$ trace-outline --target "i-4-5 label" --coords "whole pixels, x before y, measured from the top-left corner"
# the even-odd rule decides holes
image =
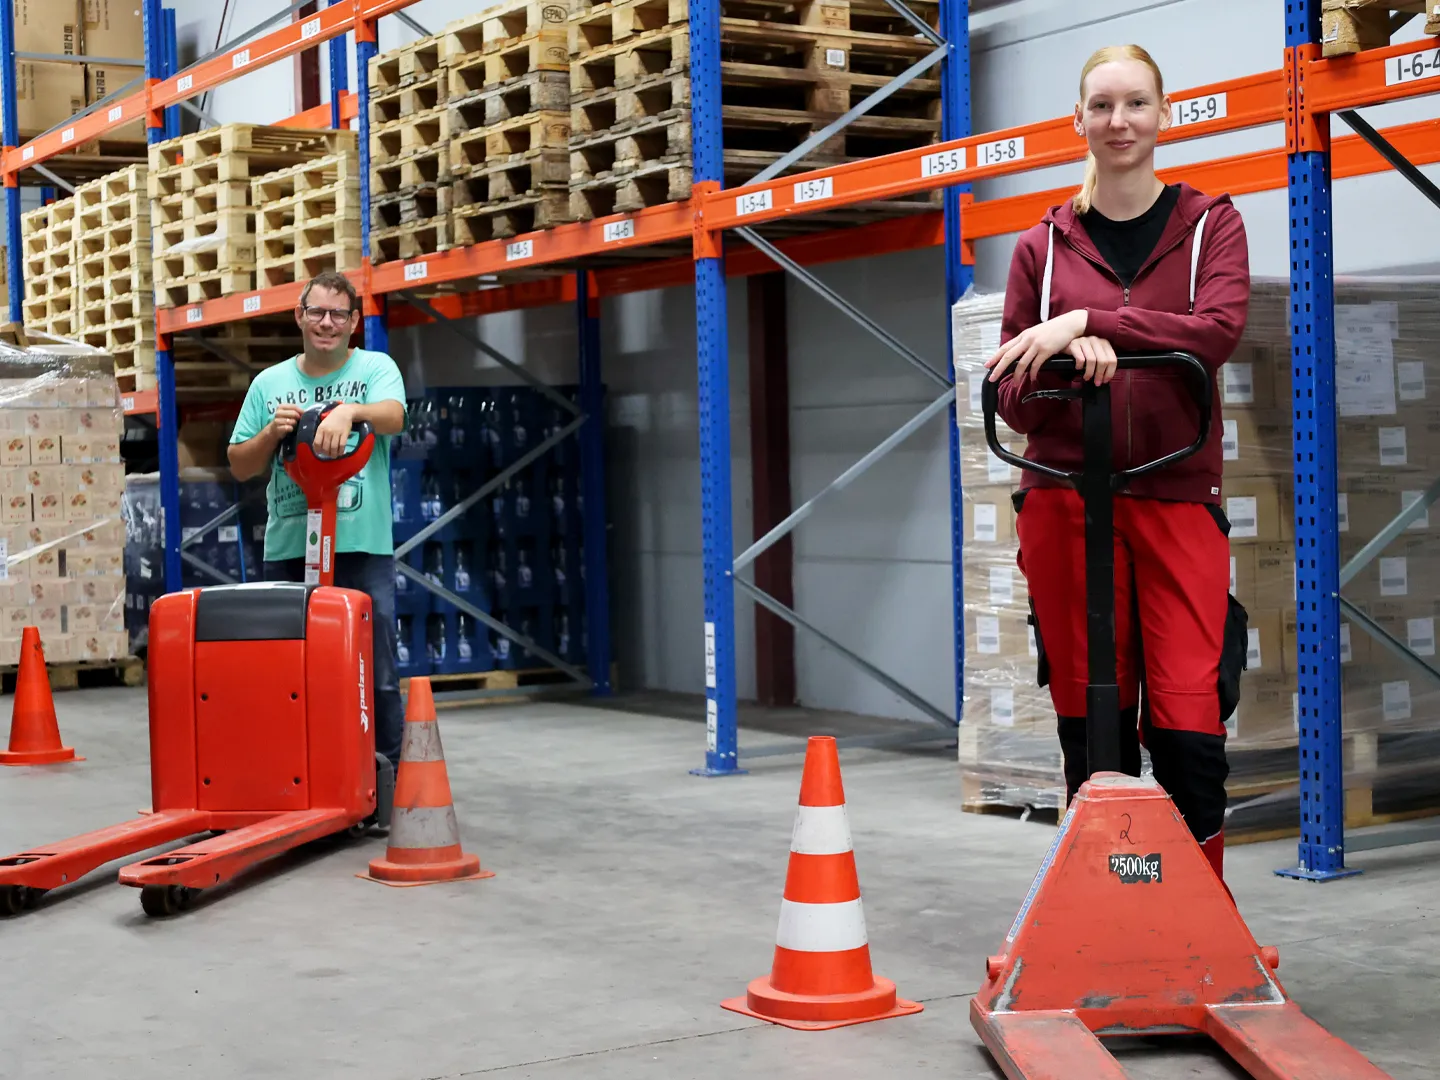
[[[1122,884],[1147,883],[1160,883],[1162,879],[1160,853],[1144,855],[1124,854],[1110,854],[1109,859],[1109,871],[1118,876]]]

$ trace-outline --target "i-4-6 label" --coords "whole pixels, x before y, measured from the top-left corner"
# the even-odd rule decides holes
[[[1149,883],[1160,883],[1162,879],[1161,868],[1161,854],[1156,853],[1145,855],[1123,854],[1109,854],[1109,871],[1118,876],[1122,884]]]

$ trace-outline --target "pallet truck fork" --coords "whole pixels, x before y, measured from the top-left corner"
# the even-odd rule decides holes
[[[981,396],[987,442],[997,458],[1077,488],[1084,500],[1088,639],[1087,741],[1089,778],[1072,801],[999,952],[987,959],[984,983],[971,1003],[971,1023],[1009,1080],[1124,1080],[1128,1075],[1099,1037],[1209,1034],[1248,1074],[1261,1080],[1387,1080],[1387,1076],[1356,1050],[1304,1015],[1276,979],[1278,950],[1259,946],[1171,800],[1153,780],[1122,773],[1114,618],[1113,498],[1130,480],[1187,458],[1203,445],[1212,417],[1213,378],[1192,354],[1170,353],[1119,358],[1119,369],[1177,368],[1193,385],[1199,408],[1199,434],[1192,445],[1133,469],[1112,472],[1110,392],[1091,383],[1033,391],[1029,397],[1082,400],[1083,470],[1071,473],[1007,452],[996,437],[997,385],[986,379]],[[1075,360],[1061,356],[1043,366],[1047,373],[1075,376]]]
[[[18,914],[46,891],[69,884],[107,862],[197,834],[217,834],[122,868],[118,881],[141,890],[141,906],[148,916],[172,915],[188,906],[196,891],[216,886],[263,861],[307,842],[341,832],[362,836],[372,824],[388,826],[394,787],[393,767],[375,752],[372,608],[368,594],[333,586],[336,510],[341,486],[365,467],[376,439],[368,422],[356,425],[356,448],[334,459],[321,458],[312,446],[316,429],[333,404],[307,410],[277,456],[307,499],[306,583],[267,582],[186,590],[161,597],[151,608],[148,682],[153,812],[143,818],[0,859],[0,914]]]

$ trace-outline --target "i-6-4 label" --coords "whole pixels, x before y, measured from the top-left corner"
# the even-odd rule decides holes
[[[1109,871],[1118,876],[1122,884],[1147,883],[1160,883],[1162,879],[1161,868],[1161,854],[1155,853],[1146,855],[1120,854],[1109,854]]]

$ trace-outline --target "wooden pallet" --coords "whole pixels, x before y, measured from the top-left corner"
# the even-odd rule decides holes
[[[334,270],[345,271],[358,269],[361,265],[362,247],[359,232],[359,222],[352,218],[338,220],[335,228],[346,230],[344,238],[325,244],[306,243],[299,251],[293,250],[287,254],[262,257],[257,267],[257,287],[262,288],[288,283],[308,281],[322,272]]]
[[[622,176],[610,176],[571,183],[571,215],[574,221],[585,221],[619,212],[630,212],[689,198],[692,185],[692,169],[688,158],[684,163],[655,163],[646,165]]]
[[[570,113],[556,111],[531,114],[468,132],[452,141],[450,150],[453,175],[464,169],[497,165],[527,156],[533,152],[547,150],[564,151],[570,146]]]
[[[450,178],[449,146],[444,145],[415,153],[397,161],[375,165],[372,169],[372,197],[399,193],[426,185],[447,185]]]
[[[445,61],[452,66],[474,56],[500,50],[523,39],[548,31],[559,31],[562,36],[569,13],[564,0],[504,0],[481,13],[457,19],[446,25],[443,35]]]
[[[448,62],[449,98],[455,100],[467,97],[479,91],[510,83],[538,71],[565,71],[571,66],[564,26],[559,26],[542,30],[525,38],[500,44],[494,50],[463,58],[453,58]]]
[[[458,174],[452,185],[452,207],[457,213],[461,208],[475,204],[488,204],[552,190],[568,191],[569,177],[569,157],[567,152],[555,150],[542,150],[492,166],[483,166]]]
[[[255,287],[255,270],[253,265],[241,267],[231,266],[156,282],[157,303],[163,307],[199,303],[235,293],[253,291]]]
[[[359,167],[358,154],[347,152],[314,159],[284,170],[277,171],[256,179],[251,184],[252,205],[262,207],[277,201],[303,197],[311,193],[329,192],[339,186],[359,188]]]
[[[371,229],[371,259],[374,264],[390,261],[410,259],[447,250],[454,245],[452,239],[452,221],[448,213],[427,220],[409,223],[382,229]]]
[[[562,686],[573,681],[567,674],[556,669],[540,668],[449,674],[434,674],[427,676],[435,692],[531,690],[552,686]],[[492,695],[470,701],[443,698],[436,703],[440,708],[482,703],[497,704],[524,700],[523,696]],[[400,679],[401,694],[408,693],[410,679]]]
[[[548,228],[571,221],[569,192],[562,190],[536,192],[496,203],[467,205],[453,210],[453,242],[455,246],[467,246]]]
[[[111,661],[49,662],[45,665],[51,691],[67,691],[86,688],[117,686],[137,687],[144,683],[145,665],[143,661],[134,657],[126,657]],[[0,669],[0,693],[13,694],[19,667],[6,666]]]
[[[500,86],[481,90],[448,103],[452,139],[473,130],[497,124],[536,112],[566,110],[570,104],[569,72],[541,70],[512,80]]]
[[[428,80],[443,67],[443,44],[440,35],[420,39],[371,59],[369,63],[369,84],[372,93],[385,93]]]
[[[405,117],[401,120],[378,128],[371,128],[371,155],[372,167],[394,162],[431,150],[445,147],[450,142],[450,113],[446,108],[440,107]]]
[[[658,118],[688,114],[691,106],[689,72],[650,79],[638,86],[621,89],[613,87],[574,97],[571,108],[572,139],[582,140],[588,136],[608,131],[622,132],[635,125]]]
[[[585,55],[643,35],[688,24],[688,0],[618,0],[608,3],[589,4],[584,0],[574,0],[569,25],[569,47],[572,57]]]
[[[447,99],[449,83],[446,71],[442,69],[432,77],[420,82],[375,96],[371,100],[370,115],[372,127],[396,122],[418,113],[431,110],[444,105]]]
[[[393,194],[374,197],[371,210],[372,231],[378,229],[394,229],[402,226],[428,222],[436,218],[448,217],[452,204],[453,192],[449,185],[424,184]]]
[[[1405,15],[1427,15],[1423,32],[1427,35],[1440,35],[1440,7],[1431,11],[1434,5],[1423,0],[1348,0],[1344,7],[1326,4],[1322,10],[1321,40],[1323,57],[1349,55],[1389,44],[1394,30],[1408,20],[1401,21],[1394,13]]]
[[[688,74],[690,37],[688,26],[649,32],[580,56],[570,64],[572,95],[583,95],[611,88],[622,89],[669,75]]]
[[[285,313],[277,316],[261,316],[241,322],[206,328],[195,335],[177,334],[171,340],[177,362],[227,360],[258,369],[292,357],[301,350],[302,341],[292,315]],[[200,338],[225,354],[223,359],[201,345]]]
[[[152,146],[147,184],[151,200],[192,191],[216,184],[244,181],[315,158],[354,148],[356,134],[349,131],[317,130],[242,124],[229,124]]]

